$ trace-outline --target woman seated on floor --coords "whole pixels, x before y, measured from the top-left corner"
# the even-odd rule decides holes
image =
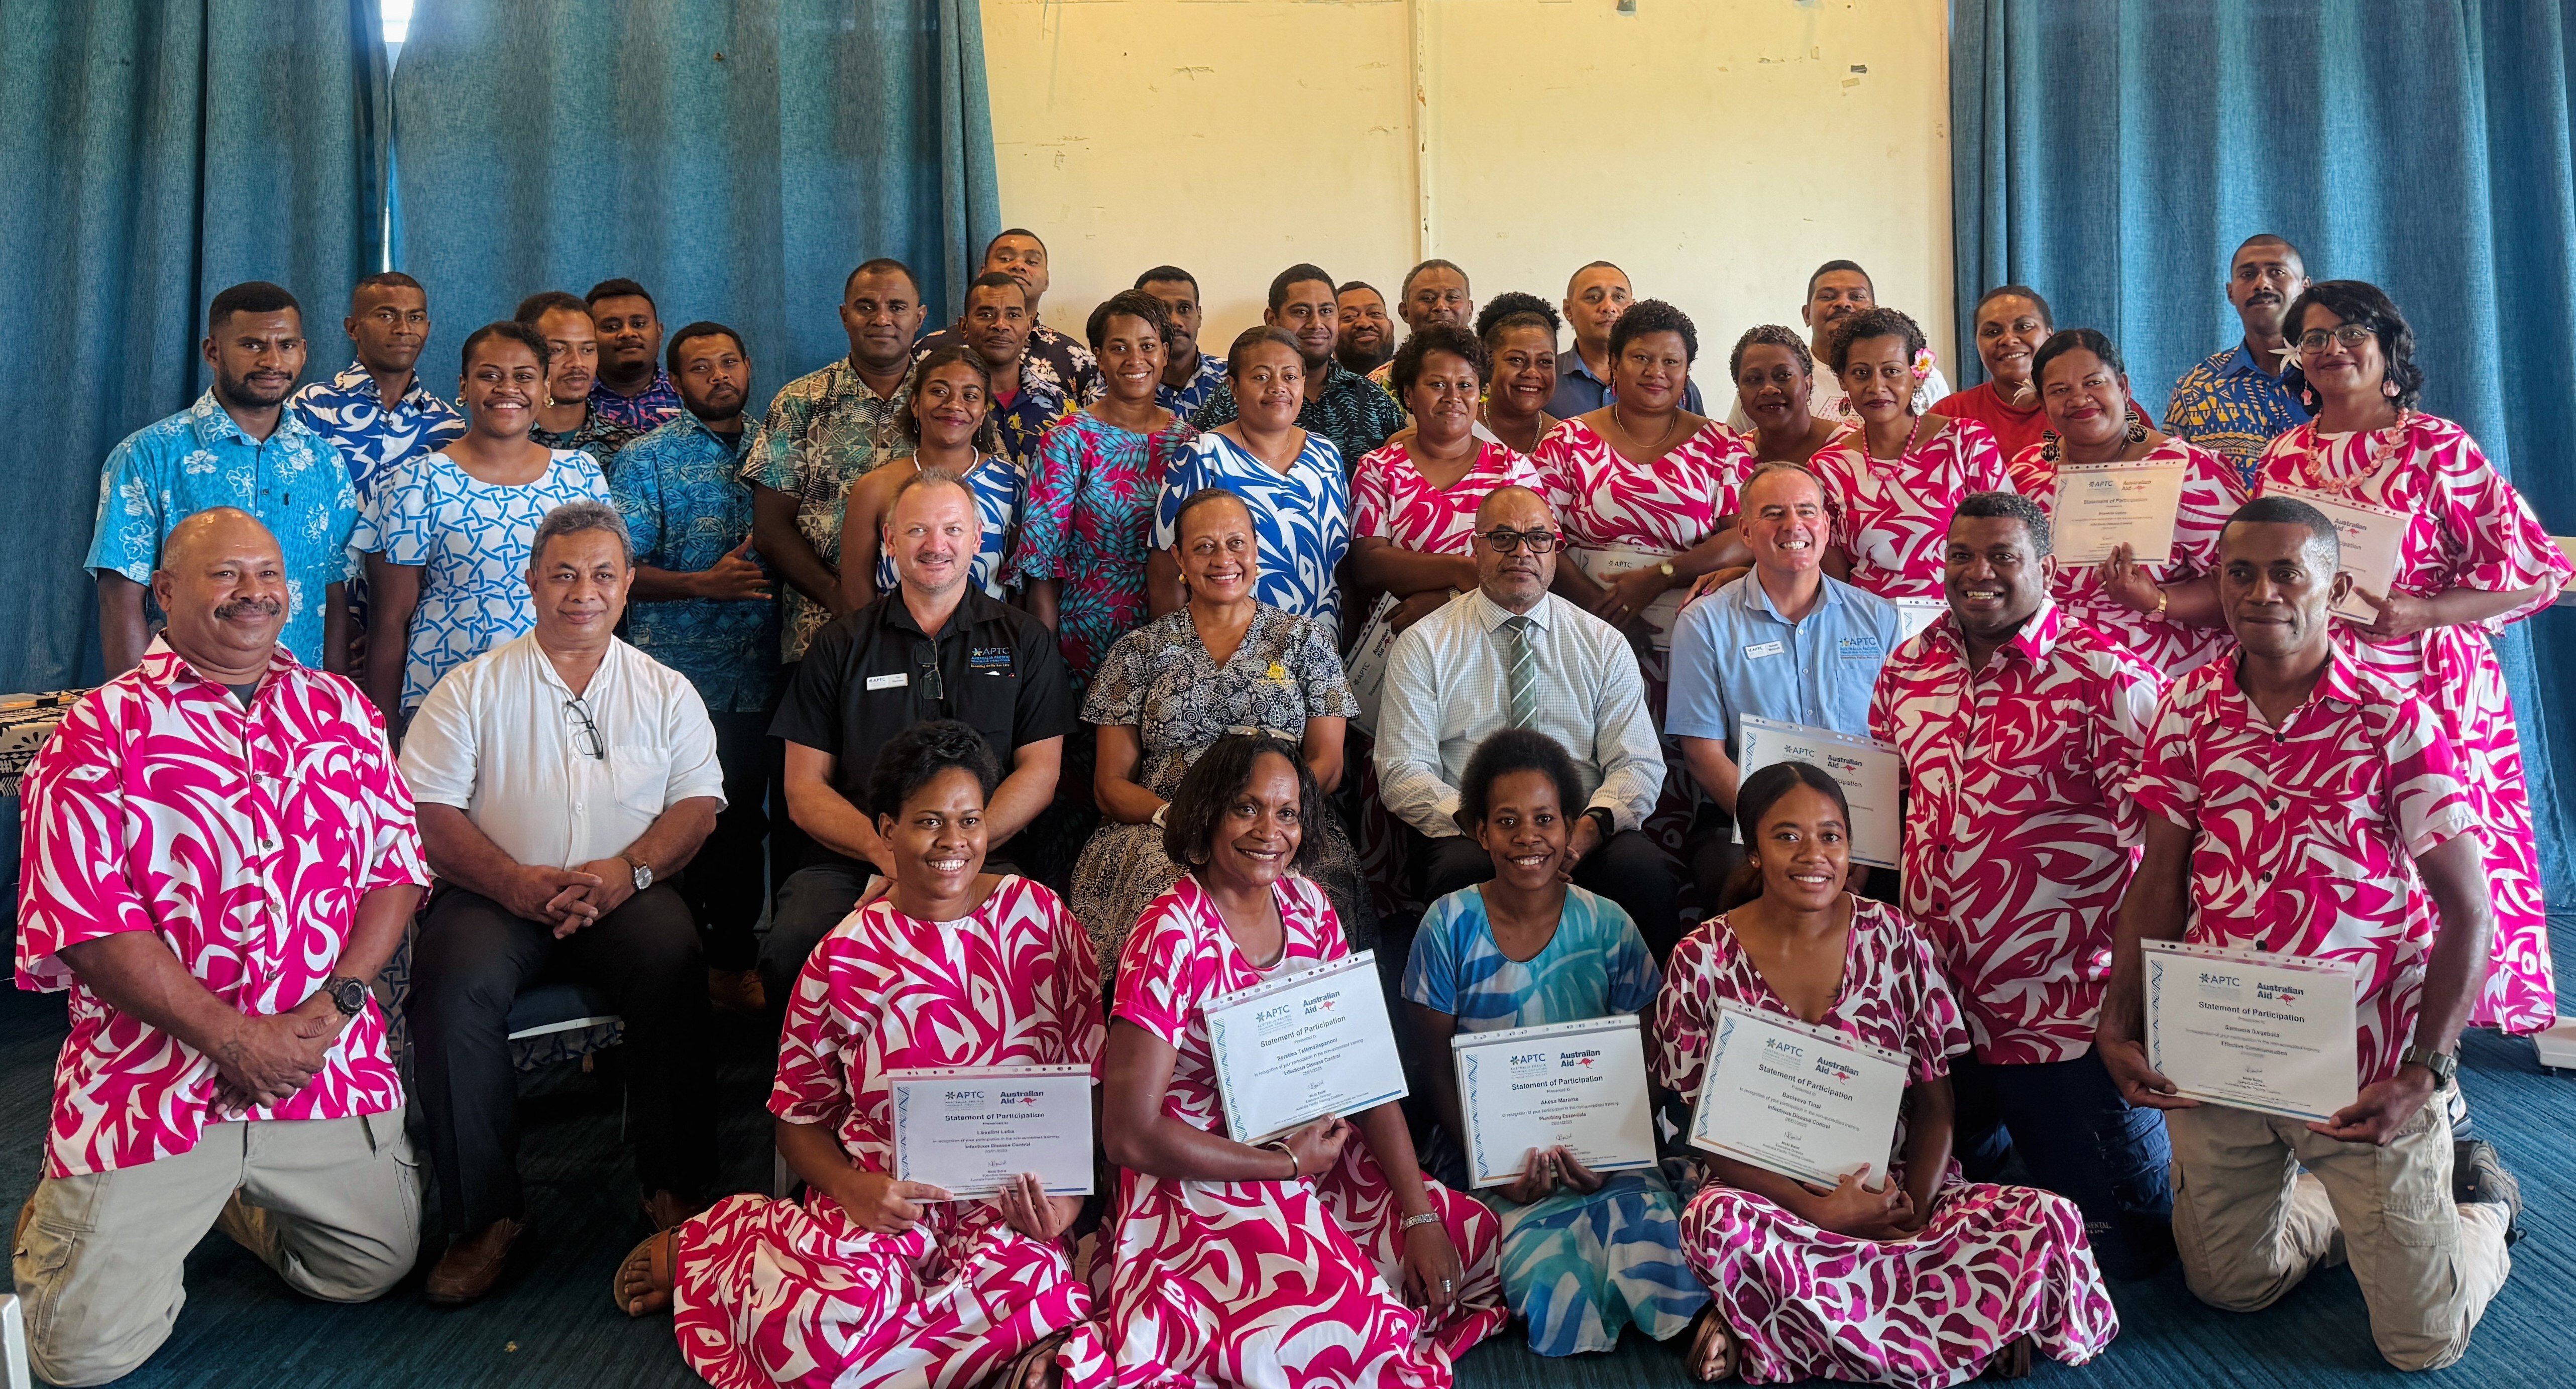
[[[1123,1384],[1352,1386],[1445,1389],[1453,1359],[1507,1319],[1494,1262],[1496,1222],[1479,1204],[1423,1177],[1398,1103],[1314,1121],[1263,1147],[1227,1136],[1204,1013],[1207,1001],[1349,953],[1326,894],[1297,872],[1312,859],[1304,818],[1321,796],[1294,743],[1255,733],[1217,740],[1183,778],[1166,819],[1165,852],[1191,870],[1151,904],[1130,934],[1120,968],[1105,1072],[1103,1134],[1109,1159],[1122,1169],[1098,1256],[1108,1262],[1101,1334]]]
[[[1459,790],[1458,823],[1492,855],[1495,877],[1435,902],[1414,938],[1401,992],[1410,1004],[1416,1068],[1428,1082],[1440,1125],[1433,1133],[1431,1171],[1462,1190],[1469,1178],[1458,1136],[1465,1131],[1450,1042],[1454,1034],[1546,1025],[1643,1012],[1655,997],[1659,975],[1636,925],[1617,904],[1569,884],[1560,871],[1570,837],[1567,807],[1586,803],[1577,772],[1561,744],[1531,729],[1508,729],[1490,736],[1469,759]],[[1680,1256],[1680,1201],[1655,1171],[1595,1174],[1560,1147],[1528,1152],[1520,1178],[1479,1194],[1502,1220],[1501,1270],[1508,1306],[1527,1321],[1530,1347],[1547,1357],[1610,1350],[1627,1324],[1660,1341],[1686,1329],[1709,1297]]]
[[[907,1068],[1098,1063],[1104,1037],[1096,970],[1087,939],[1052,891],[1023,877],[985,875],[985,806],[999,773],[985,740],[964,722],[940,720],[910,727],[883,747],[870,776],[869,806],[897,861],[891,892],[843,920],[807,958],[788,1009],[771,1101],[778,1149],[809,1189],[802,1203],[740,1194],[637,1247],[617,1276],[615,1298],[632,1316],[671,1307],[683,1358],[717,1389],[763,1389],[772,1384],[1085,1384],[1106,1370],[1088,1288],[1074,1278],[1068,1234],[1082,1200],[1047,1196],[1033,1174],[990,1201],[952,1201],[939,1188],[894,1179],[886,1071]]]
[[[1893,907],[1847,894],[1849,809],[1838,783],[1809,764],[1785,761],[1753,774],[1738,792],[1738,824],[1750,856],[1730,883],[1719,914],[1677,945],[1651,1021],[1650,1069],[1655,1085],[1695,1100],[1720,1004],[1816,1023],[1908,1057],[1909,1079],[1886,1172],[1851,1175],[1828,1191],[1725,1157],[1702,1154],[1704,1182],[1683,1216],[1682,1251],[1715,1297],[1693,1341],[1690,1369],[1704,1381],[1741,1371],[1753,1383],[1828,1378],[1930,1388],[1985,1374],[2008,1378],[2027,1373],[2033,1347],[2071,1365],[2091,1359],[2117,1334],[2117,1319],[2073,1202],[2033,1188],[1965,1183],[1951,1158],[1952,1112],[1948,1058],[1968,1051],[1970,1038],[1921,934]]]

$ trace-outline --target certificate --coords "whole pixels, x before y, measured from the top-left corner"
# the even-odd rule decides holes
[[[1636,1015],[1616,1015],[1566,1023],[1453,1035],[1452,1041],[1464,1126],[1470,1185],[1481,1189],[1519,1179],[1532,1150],[1561,1147],[1594,1173],[1650,1168],[1656,1157],[1642,1035]]]
[[[2287,487],[2265,487],[2265,493],[2293,498],[2314,506],[2335,524],[2341,536],[2340,571],[2354,575],[2354,592],[2332,610],[2338,615],[2366,625],[2376,620],[2379,612],[2359,596],[2362,589],[2386,598],[2396,575],[2405,536],[2413,518],[2394,510],[2325,493]]]
[[[1049,1196],[1091,1195],[1094,1187],[1091,1069],[1077,1064],[889,1070],[885,1075],[890,1089],[896,1178],[941,1187],[959,1199],[996,1196],[1006,1180],[1026,1172],[1039,1175]]]
[[[2139,564],[2170,563],[2178,510],[2188,468],[2180,463],[2167,465],[2062,465],[2057,472],[2053,510],[2054,548],[2061,565],[2093,566],[2107,561],[2118,546],[2127,544]]]
[[[1391,620],[1401,601],[1394,594],[1382,594],[1361,628],[1346,664],[1346,681],[1361,710],[1349,720],[1350,726],[1373,737],[1377,728],[1389,655],[1398,633]]]
[[[1674,558],[1671,553],[1624,545],[1610,545],[1602,548],[1568,551],[1588,576],[1603,584],[1625,573],[1662,564]],[[1651,645],[1658,650],[1669,649],[1672,629],[1678,617],[1687,586],[1668,589],[1649,603],[1642,614],[1649,628]]]
[[[1947,600],[1940,598],[1898,598],[1893,600],[1899,612],[1903,637],[1909,639],[1925,630],[1950,609]]]
[[[2358,1094],[2355,1008],[2359,971],[2349,964],[2233,948],[2144,940],[2146,1038],[2150,1065],[2174,1083],[2179,1094],[2205,1102],[2301,1119],[2322,1120],[2353,1103]]]
[[[1817,1186],[1833,1187],[1847,1174],[1878,1175],[1873,1190],[1883,1190],[1889,1173],[1897,1120],[1908,1078],[1908,1057],[1829,1028],[1733,1004],[1722,1004],[1719,1010],[1688,1139],[1694,1146]]]
[[[1749,714],[1739,716],[1736,759],[1743,778],[1780,761],[1804,761],[1829,773],[1843,788],[1850,807],[1851,862],[1896,869],[1902,834],[1899,806],[1900,753],[1889,743],[1761,718]]]
[[[1372,952],[1362,952],[1209,1001],[1203,1009],[1229,1137],[1258,1144],[1328,1114],[1349,1116],[1408,1094]]]

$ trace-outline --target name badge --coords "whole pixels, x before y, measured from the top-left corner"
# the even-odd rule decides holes
[[[1743,649],[1745,659],[1759,659],[1784,654],[1785,644],[1778,640],[1746,645]]]
[[[1880,642],[1874,636],[1848,636],[1838,639],[1838,657],[1843,660],[1881,660],[1885,657]]]
[[[972,672],[991,675],[1008,674],[1012,667],[1012,650],[1007,646],[969,648],[969,668]]]
[[[910,682],[910,676],[906,672],[868,677],[865,683],[865,689],[870,692],[891,689],[905,688]]]

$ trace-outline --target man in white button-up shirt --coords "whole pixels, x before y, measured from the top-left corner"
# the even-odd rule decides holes
[[[1639,831],[1665,780],[1665,761],[1647,709],[1643,678],[1634,652],[1620,631],[1550,592],[1562,533],[1547,502],[1526,487],[1508,486],[1491,492],[1477,513],[1474,551],[1480,586],[1407,629],[1390,651],[1375,758],[1385,805],[1427,839],[1412,846],[1426,902],[1492,877],[1491,857],[1455,821],[1461,775],[1479,743],[1513,723],[1511,664],[1525,640],[1529,665],[1522,724],[1557,739],[1571,756],[1590,797],[1572,828],[1573,882],[1616,902],[1630,914],[1659,960],[1679,938],[1678,863]]]
[[[451,1246],[426,1283],[431,1302],[460,1303],[482,1296],[499,1276],[527,1213],[515,1166],[515,1080],[506,1037],[513,998],[535,984],[570,979],[602,990],[626,1026],[630,1123],[647,1220],[666,1227],[694,1211],[716,1171],[705,974],[695,922],[668,882],[700,848],[725,801],[711,720],[688,679],[613,636],[634,574],[631,542],[619,513],[605,502],[581,501],[555,508],[537,529],[528,576],[537,615],[536,629],[448,673],[424,700],[408,731],[400,764],[417,800],[427,858],[440,883],[419,936],[410,1009],[418,1055],[415,1092],[426,1118]]]

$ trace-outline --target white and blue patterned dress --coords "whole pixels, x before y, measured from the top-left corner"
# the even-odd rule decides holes
[[[1152,545],[1165,550],[1174,543],[1178,508],[1193,493],[1215,486],[1243,498],[1254,522],[1260,552],[1255,595],[1259,601],[1319,622],[1338,637],[1342,617],[1337,572],[1351,542],[1348,481],[1340,453],[1329,439],[1314,431],[1286,474],[1280,473],[1228,437],[1211,431],[1195,437],[1171,464],[1156,508]]]
[[[1508,1305],[1527,1321],[1531,1350],[1546,1357],[1611,1350],[1622,1328],[1632,1324],[1659,1341],[1684,1331],[1709,1296],[1681,1256],[1680,1201],[1660,1173],[1651,1170],[1608,1174],[1603,1186],[1588,1195],[1563,1190],[1524,1206],[1492,1187],[1477,1193],[1502,1219],[1504,1235],[1501,1265]],[[1525,962],[1507,958],[1494,940],[1480,889],[1471,887],[1440,898],[1426,915],[1415,938],[1400,991],[1407,1000],[1455,1017],[1460,1031],[1477,1032],[1560,1023],[1646,1010],[1661,984],[1658,972],[1635,924],[1617,904],[1570,885],[1556,931],[1545,947]],[[1456,1145],[1439,1141],[1433,1148],[1455,1161]]]
[[[1005,599],[1005,560],[1016,534],[1025,486],[1024,475],[1008,458],[986,457],[964,477],[976,503],[981,527],[980,545],[969,566],[970,583],[998,602]],[[880,544],[875,583],[879,594],[892,593],[898,587],[898,577],[891,551]]]
[[[535,529],[551,509],[575,500],[609,500],[609,489],[597,462],[587,452],[551,449],[548,470],[532,482],[502,487],[472,478],[444,451],[418,455],[395,467],[364,505],[350,545],[362,553],[382,554],[388,563],[423,568],[418,601],[410,625],[402,704],[408,714],[447,671],[534,628],[533,604],[524,577]]]

